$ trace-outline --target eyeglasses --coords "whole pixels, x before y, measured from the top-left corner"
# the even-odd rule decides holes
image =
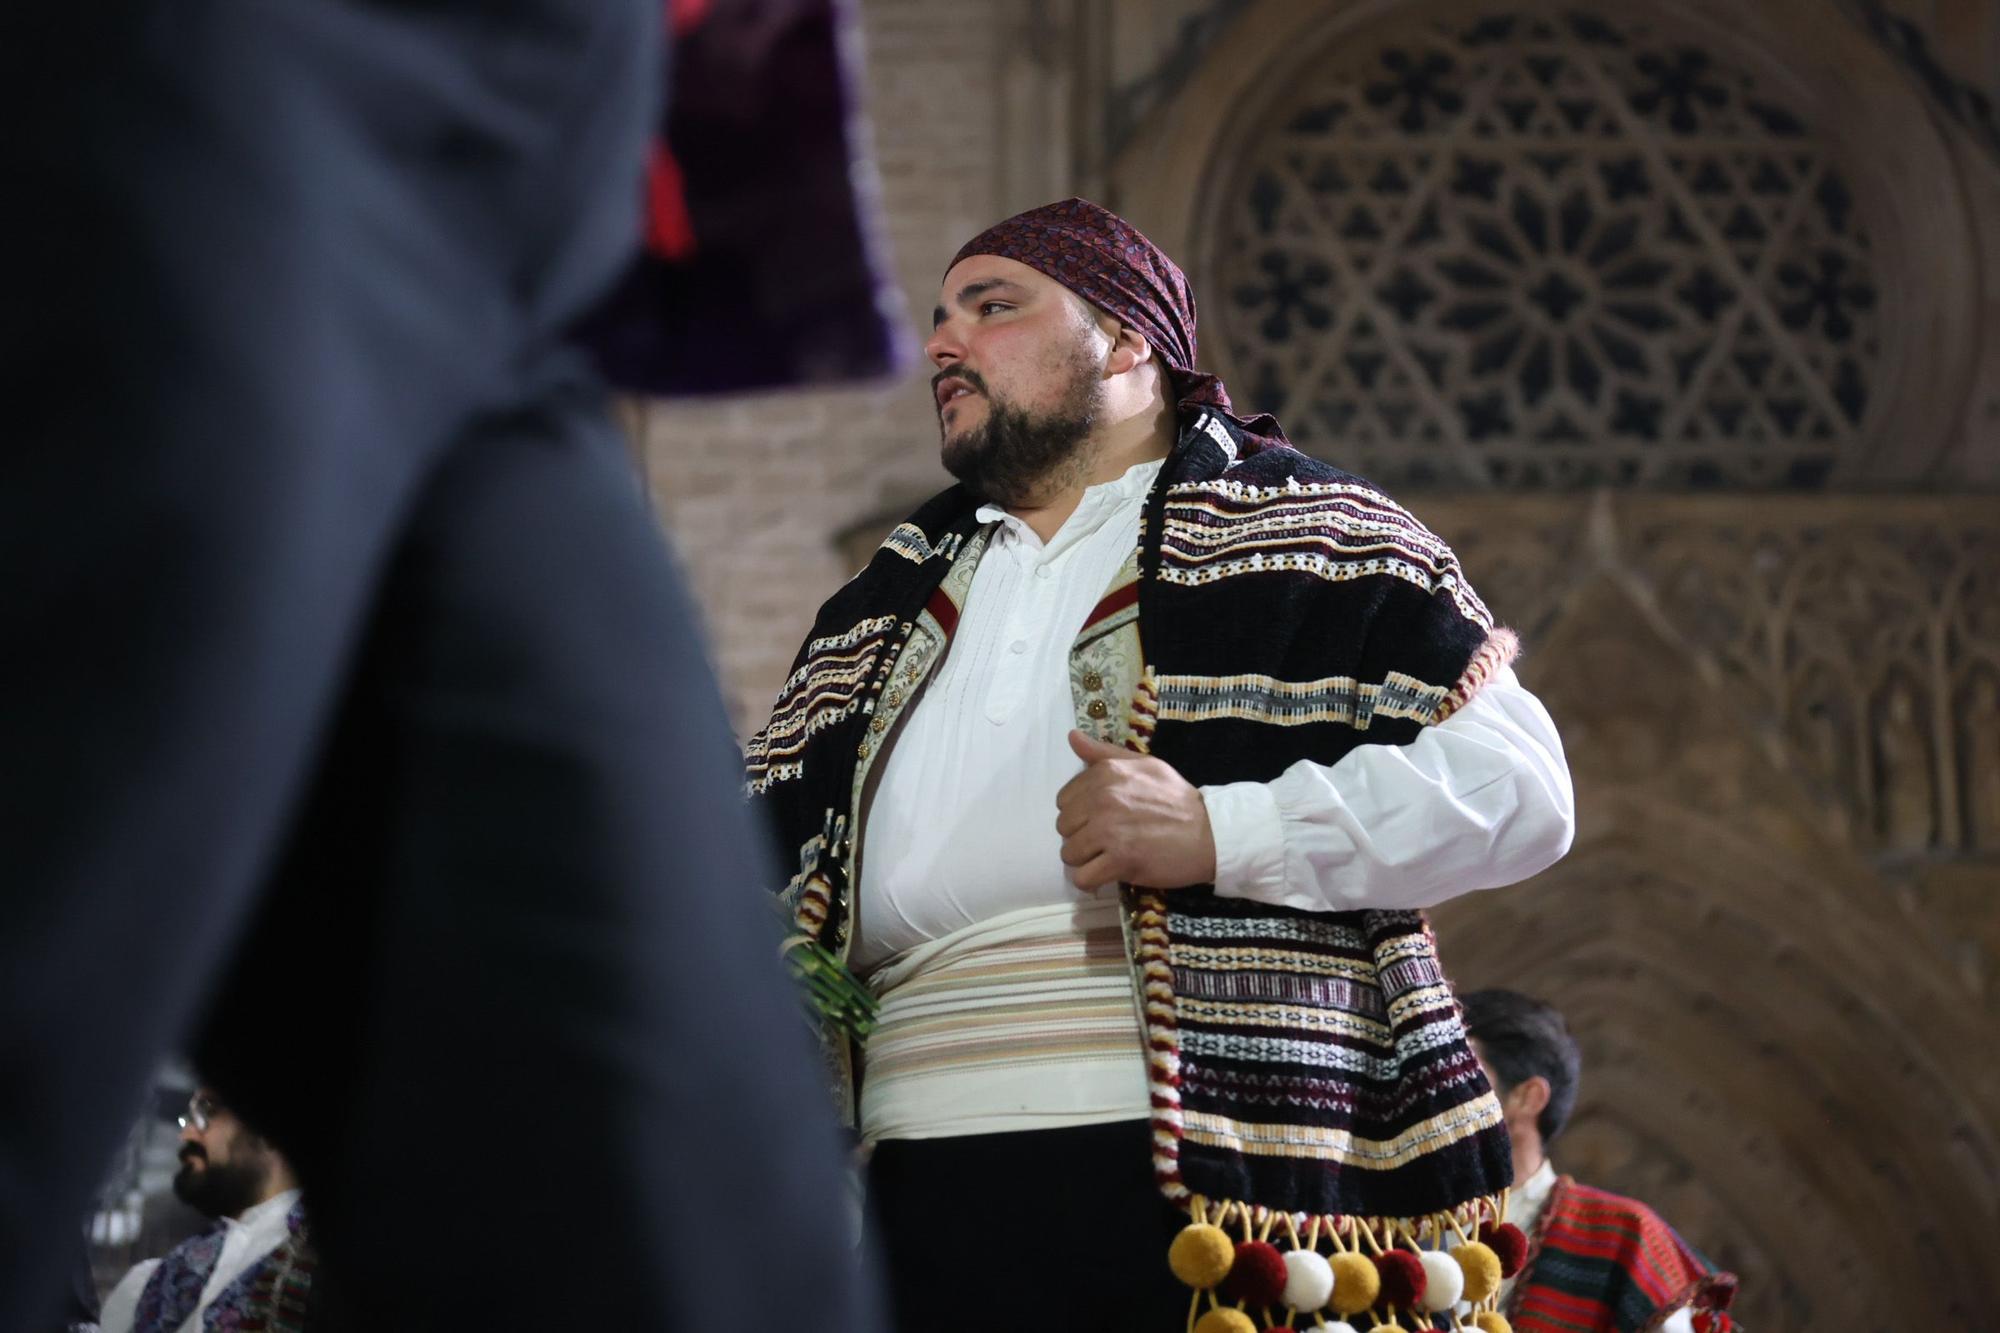
[[[224,1108],[211,1097],[197,1092],[190,1099],[184,1112],[177,1117],[178,1127],[183,1130],[193,1127],[197,1132],[205,1132],[210,1127],[211,1119]]]

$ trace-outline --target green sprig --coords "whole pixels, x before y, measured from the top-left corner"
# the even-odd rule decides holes
[[[830,1022],[855,1040],[865,1040],[875,1027],[879,1011],[879,1002],[841,960],[815,941],[799,935],[786,942],[784,954],[788,968],[803,988],[808,1020],[816,1027]]]

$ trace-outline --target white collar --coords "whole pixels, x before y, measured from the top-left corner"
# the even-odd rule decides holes
[[[300,1199],[301,1191],[296,1188],[284,1191],[244,1211],[238,1218],[224,1219],[226,1227],[241,1228],[247,1231],[282,1230],[292,1207]]]
[[[1509,1197],[1508,1219],[1524,1231],[1531,1231],[1539,1217],[1557,1180],[1557,1174],[1550,1159],[1544,1156],[1542,1163],[1528,1179],[1516,1185]]]
[[[1162,458],[1135,464],[1117,478],[1088,487],[1073,512],[1046,546],[1031,526],[1002,507],[991,503],[981,505],[975,514],[981,523],[999,522],[1003,531],[1032,551],[1039,550],[1045,558],[1052,558],[1062,550],[1092,535],[1127,505],[1144,501],[1166,459]]]

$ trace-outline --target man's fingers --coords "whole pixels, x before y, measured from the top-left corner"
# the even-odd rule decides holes
[[[1073,867],[1080,867],[1106,851],[1102,838],[1093,835],[1088,825],[1073,834],[1065,834],[1061,849],[1062,861]]]
[[[1081,801],[1065,805],[1059,800],[1056,830],[1061,837],[1068,839],[1086,826],[1089,821],[1087,813],[1083,810]]]
[[[1071,879],[1080,890],[1095,890],[1117,882],[1120,878],[1113,869],[1113,859],[1107,852],[1092,858],[1084,864],[1075,868]]]
[[[1108,760],[1133,757],[1133,752],[1121,746],[1098,740],[1079,729],[1072,729],[1068,734],[1068,740],[1073,752],[1087,764]]]

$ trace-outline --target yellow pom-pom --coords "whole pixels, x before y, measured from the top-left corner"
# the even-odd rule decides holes
[[[1498,1291],[1502,1278],[1502,1269],[1498,1254],[1483,1242],[1473,1241],[1454,1247],[1450,1254],[1464,1272],[1464,1286],[1460,1299],[1475,1304],[1484,1301]]]
[[[1504,1316],[1496,1312],[1481,1312],[1475,1316],[1474,1325],[1483,1333],[1512,1333],[1511,1325]]]
[[[1228,1235],[1218,1226],[1196,1223],[1183,1228],[1171,1244],[1168,1258],[1170,1267],[1175,1276],[1188,1286],[1201,1290],[1213,1287],[1227,1277],[1234,1260],[1234,1245]]]
[[[1226,1308],[1219,1308],[1210,1311],[1199,1319],[1194,1326],[1194,1333],[1256,1333],[1256,1325],[1249,1316],[1238,1310]]]
[[[1344,1316],[1362,1313],[1374,1305],[1380,1291],[1380,1275],[1375,1263],[1357,1252],[1333,1255],[1330,1261],[1335,1277],[1335,1286],[1329,1305],[1335,1312]]]

